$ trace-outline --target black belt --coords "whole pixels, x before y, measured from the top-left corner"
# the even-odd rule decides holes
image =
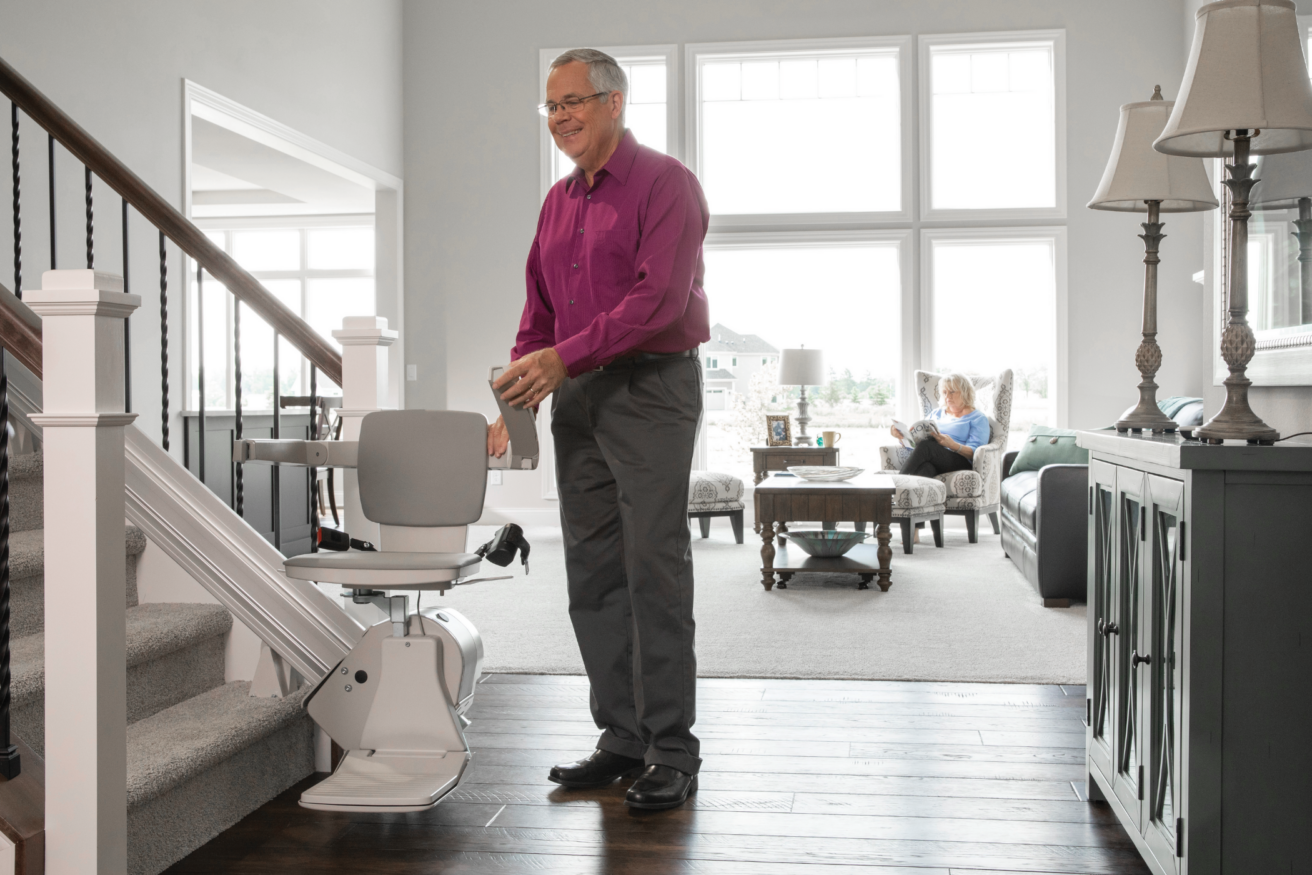
[[[669,360],[684,359],[699,359],[699,353],[697,349],[693,349],[682,352],[672,353],[656,353],[640,352],[632,353],[616,359],[608,364],[595,368],[593,372],[607,372],[631,368],[638,365]]]

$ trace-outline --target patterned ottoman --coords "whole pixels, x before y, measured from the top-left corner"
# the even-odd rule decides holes
[[[744,484],[742,480],[732,475],[705,471],[693,471],[690,477],[688,511],[689,518],[698,520],[702,538],[708,538],[710,533],[710,521],[712,517],[729,516],[736,543],[743,544]],[[907,478],[917,480],[924,478]]]
[[[937,479],[909,475],[891,474],[896,489],[892,511],[893,520],[900,523],[904,553],[913,553],[913,527],[928,521],[932,530],[935,547],[943,547],[942,522],[946,506],[947,488],[943,482]]]

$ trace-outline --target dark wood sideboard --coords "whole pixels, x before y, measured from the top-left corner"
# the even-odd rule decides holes
[[[1269,447],[1239,445],[1207,446],[1175,436],[1138,436],[1082,431],[1077,442],[1090,451],[1089,502],[1087,763],[1089,797],[1108,801],[1149,867],[1160,875],[1220,875],[1312,871],[1312,550],[1312,443],[1292,441]]]

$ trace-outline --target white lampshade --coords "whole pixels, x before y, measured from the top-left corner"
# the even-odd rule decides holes
[[[1203,6],[1198,12],[1193,41],[1183,81],[1173,111],[1154,147],[1167,154],[1203,157],[1233,155],[1234,146],[1224,133],[1242,129],[1252,132],[1251,154],[1258,155],[1312,149],[1312,92],[1294,3],[1289,0],[1223,0]]]
[[[1138,212],[1147,212],[1146,200],[1160,201],[1160,212],[1186,212],[1215,209],[1218,205],[1200,158],[1168,156],[1153,149],[1153,142],[1163,129],[1175,103],[1161,99],[1159,90],[1152,100],[1122,105],[1116,134],[1110,158],[1099,186],[1088,206],[1093,209]]]
[[[1299,199],[1312,197],[1312,150],[1267,156],[1262,159],[1257,172],[1259,180],[1251,190],[1250,207],[1259,210],[1273,210],[1297,208]]]
[[[824,384],[826,380],[823,351],[814,349],[796,348],[794,349],[782,349],[780,362],[779,385],[815,386]]]

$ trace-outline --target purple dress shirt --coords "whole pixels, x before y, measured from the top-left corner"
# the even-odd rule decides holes
[[[555,347],[571,378],[633,352],[674,353],[692,349],[709,340],[709,310],[703,287],[702,244],[708,227],[709,211],[696,176],[675,159],[640,145],[628,130],[589,190],[580,168],[555,184],[545,199],[527,264],[527,298],[511,360],[543,348]]]

